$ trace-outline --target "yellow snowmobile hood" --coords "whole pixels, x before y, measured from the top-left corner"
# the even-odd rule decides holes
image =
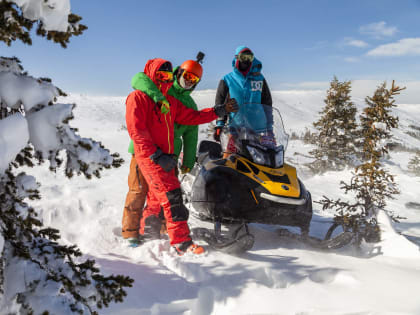
[[[297,177],[296,168],[284,163],[283,167],[276,169],[256,164],[241,156],[233,155],[230,158],[226,159],[226,163],[222,166],[228,167],[246,176],[263,187],[272,194],[275,195],[292,198],[299,198],[301,193],[300,190],[300,186]],[[206,166],[207,169],[221,165],[213,163],[216,161],[211,161]]]

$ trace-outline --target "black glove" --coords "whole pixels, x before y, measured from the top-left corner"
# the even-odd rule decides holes
[[[158,148],[155,152],[155,153],[150,156],[151,160],[155,163],[162,167],[164,171],[169,172],[177,165],[177,162],[175,158],[176,156],[172,154],[166,154],[162,152],[160,148]]]
[[[226,111],[229,113],[232,112],[237,112],[239,110],[239,106],[235,98],[229,98],[227,102],[225,104]]]
[[[220,142],[220,138],[223,127],[224,126],[216,126],[214,132],[213,137],[215,141]]]
[[[222,117],[226,115],[231,112],[237,112],[239,108],[239,107],[235,98],[231,98],[224,104],[219,104],[214,106],[214,109],[217,116]]]

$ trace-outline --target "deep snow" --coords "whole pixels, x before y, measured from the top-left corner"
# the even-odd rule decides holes
[[[127,152],[128,140],[124,117],[125,97],[92,97],[84,95],[72,95],[58,100],[64,103],[77,103],[72,126],[79,128],[81,135],[101,141],[112,152],[118,151],[127,162],[120,168],[104,171],[101,179],[86,180],[83,176],[68,180],[59,169],[57,174],[49,173],[47,164],[27,171],[41,182],[42,199],[33,203],[40,212],[45,224],[59,228],[64,242],[77,244],[87,256],[95,259],[105,273],[124,273],[135,279],[134,287],[127,290],[128,295],[123,304],[115,304],[100,312],[106,314],[336,314],[420,314],[420,209],[405,207],[408,202],[420,202],[418,193],[420,178],[407,173],[407,163],[414,153],[404,152],[393,152],[387,166],[395,177],[402,193],[389,203],[389,208],[407,219],[392,226],[385,214],[379,215],[383,232],[383,241],[375,246],[365,245],[361,254],[348,249],[323,253],[294,242],[279,239],[276,233],[277,226],[250,224],[251,231],[257,238],[252,250],[238,258],[210,250],[204,257],[177,256],[170,248],[168,240],[153,241],[134,249],[127,247],[123,240],[113,233],[113,229],[120,227],[122,212],[127,186],[126,182],[130,157]],[[316,119],[324,104],[325,91],[273,91],[274,104],[281,110],[286,130],[300,133]],[[299,174],[315,201],[326,195],[332,198],[345,197],[338,187],[341,180],[349,181],[352,171],[330,172],[312,177],[302,166],[311,147],[296,140],[289,143],[286,159],[297,168]],[[405,134],[409,125],[420,123],[420,105],[400,105],[396,112],[400,118],[401,129],[395,132],[396,137],[408,147],[420,147],[420,141]],[[323,211],[314,203],[314,214],[310,234],[320,236],[326,232],[332,214]],[[201,108],[213,105],[215,90],[194,92],[194,97]],[[207,126],[200,126],[200,138],[205,139]],[[191,216],[190,226],[204,225]],[[359,109],[363,106],[363,100],[355,99]]]

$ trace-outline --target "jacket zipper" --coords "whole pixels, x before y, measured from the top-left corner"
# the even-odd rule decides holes
[[[168,139],[169,150],[168,153],[172,152],[171,151],[170,137],[169,126],[167,120],[167,114],[164,114],[165,122],[167,127]]]

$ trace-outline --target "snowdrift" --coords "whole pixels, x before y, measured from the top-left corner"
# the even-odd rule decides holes
[[[381,213],[379,218],[383,232],[383,242],[374,245],[364,244],[362,252],[354,252],[348,248],[333,252],[320,252],[297,243],[281,241],[277,236],[275,226],[250,224],[251,232],[256,235],[256,243],[251,251],[239,257],[211,251],[203,257],[178,256],[171,250],[167,239],[153,241],[134,249],[128,247],[113,231],[120,226],[127,185],[129,155],[127,151],[128,137],[125,127],[125,97],[91,97],[84,95],[72,95],[58,100],[64,103],[76,103],[74,125],[85,135],[99,140],[112,151],[119,152],[126,161],[123,167],[105,172],[102,178],[87,181],[83,178],[66,179],[58,170],[57,174],[49,173],[46,165],[26,171],[44,180],[41,189],[42,199],[34,204],[43,211],[40,215],[46,224],[60,229],[64,242],[78,244],[82,251],[99,263],[104,272],[125,274],[135,279],[134,287],[128,290],[128,296],[123,304],[116,304],[101,312],[105,314],[250,314],[254,313],[287,314],[420,314],[418,294],[420,290],[420,210],[404,207],[407,202],[420,202],[418,195],[419,178],[407,173],[407,165],[412,153],[408,151],[392,152],[387,166],[396,177],[401,193],[388,207],[408,219],[393,225],[385,213]],[[274,103],[282,113],[286,131],[300,134],[309,128],[323,106],[324,91],[274,91],[273,95]],[[348,180],[351,176],[351,170],[312,176],[301,167],[311,147],[298,140],[291,140],[285,158],[297,167],[315,201],[325,194],[333,198],[344,197],[338,187],[341,180]],[[409,135],[410,126],[420,122],[420,105],[401,105],[395,110],[400,118],[400,128],[395,134],[397,140],[408,148],[420,147],[420,140]],[[327,229],[332,213],[322,212],[315,203],[310,235],[321,236]],[[201,108],[213,105],[215,90],[195,91],[194,97]],[[201,125],[200,138],[207,139],[207,125]],[[189,220],[191,226],[204,225],[193,217]],[[362,100],[355,100],[358,107],[363,107]]]

